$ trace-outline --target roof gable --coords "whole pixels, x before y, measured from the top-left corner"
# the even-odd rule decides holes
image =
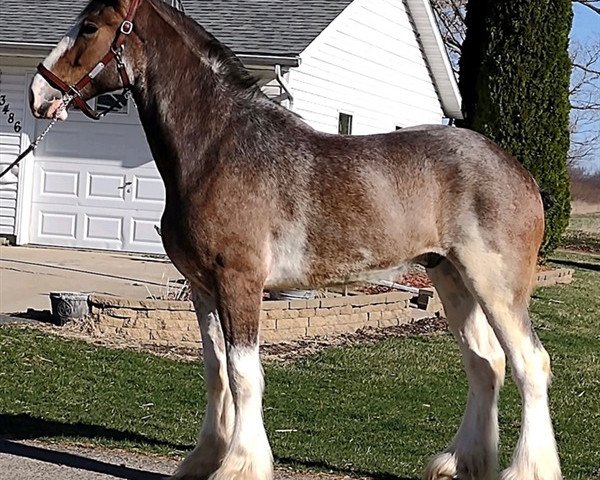
[[[185,12],[238,54],[299,55],[353,0],[184,0]],[[9,42],[35,44],[55,44],[74,22],[75,16],[82,10],[84,3],[80,0],[45,0],[42,11],[46,14],[46,18],[40,18],[40,2],[24,2],[20,0],[0,0],[0,42]]]

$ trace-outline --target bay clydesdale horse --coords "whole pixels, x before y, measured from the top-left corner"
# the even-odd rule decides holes
[[[458,432],[447,449],[431,459],[424,472],[425,479],[489,480],[496,477],[498,441],[497,402],[507,355],[523,402],[521,432],[511,465],[499,475],[502,480],[559,480],[561,473],[548,405],[547,390],[551,375],[549,357],[532,328],[527,309],[544,227],[542,202],[535,181],[517,161],[483,136],[463,129],[426,126],[373,136],[338,136],[317,132],[296,116],[265,97],[233,53],[192,20],[158,0],[92,0],[40,68],[31,85],[31,107],[35,117],[67,119],[64,103],[74,102],[86,115],[95,116],[84,100],[125,87],[132,91],[154,159],[166,187],[166,204],[161,226],[164,250],[193,287],[203,346],[208,406],[196,447],[175,472],[175,479],[268,480],[273,477],[273,460],[262,417],[263,374],[259,357],[259,316],[263,289],[311,288],[342,283],[400,268],[413,261],[425,265],[443,301],[449,325],[460,346],[469,383],[466,411]]]

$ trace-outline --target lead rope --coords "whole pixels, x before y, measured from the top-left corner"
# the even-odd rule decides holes
[[[20,154],[9,166],[0,173],[0,179],[9,173],[11,169],[18,165],[24,158],[35,150],[43,140],[48,133],[57,122],[59,114],[69,105],[73,98],[73,96],[67,94],[63,96],[61,106],[57,109],[51,122],[27,149]],[[130,89],[124,89],[123,98],[124,97],[125,101],[120,100],[114,96],[112,97],[115,101],[112,106],[100,112],[100,119],[113,111],[126,105],[126,100],[132,100]]]
[[[65,95],[62,100],[61,106],[57,109],[51,122],[37,138],[30,144],[28,148],[24,151],[5,169],[0,174],[0,179],[10,172],[10,170],[19,164],[24,158],[35,150],[43,140],[48,133],[57,122],[59,114],[65,109],[72,99],[71,95]]]

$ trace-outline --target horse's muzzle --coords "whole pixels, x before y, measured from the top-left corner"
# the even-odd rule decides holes
[[[57,90],[50,86],[42,76],[38,74],[33,79],[30,90],[30,105],[31,111],[34,117],[42,119],[52,119],[56,117],[61,120],[66,120],[68,115],[66,109],[61,109],[62,103],[62,94]]]

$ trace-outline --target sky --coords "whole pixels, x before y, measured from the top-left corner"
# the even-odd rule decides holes
[[[600,16],[589,9],[578,4],[574,4],[574,13],[573,28],[571,34],[571,38],[583,44],[596,41],[600,38]],[[600,150],[592,160],[588,164],[584,166],[591,171],[600,171]],[[598,119],[595,123],[594,128],[600,131],[600,112],[596,112]]]
[[[589,9],[579,4],[574,4],[574,19],[573,24],[572,37],[582,41],[586,39],[597,38],[600,34],[600,16]]]

